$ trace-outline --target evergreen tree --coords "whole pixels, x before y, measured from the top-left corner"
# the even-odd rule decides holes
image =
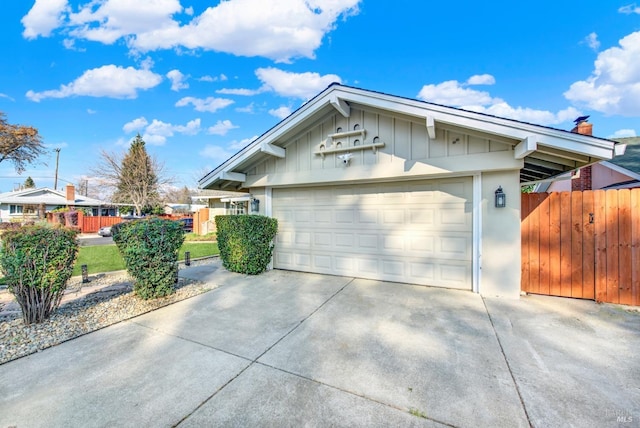
[[[36,187],[36,185],[32,178],[29,175],[23,184],[23,186],[25,189],[34,188]]]
[[[159,192],[159,182],[153,160],[148,154],[145,147],[145,143],[139,134],[138,134],[121,162],[120,175],[114,196],[114,201],[133,204],[135,209],[136,215],[141,215],[144,206],[153,205],[158,202]]]

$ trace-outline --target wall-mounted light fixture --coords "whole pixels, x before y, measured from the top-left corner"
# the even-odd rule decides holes
[[[259,205],[260,201],[258,199],[254,198],[251,201],[251,212],[254,213],[258,213],[259,211]]]
[[[499,186],[497,190],[495,192],[495,207],[498,208],[502,208],[506,207],[506,195],[503,190],[501,186]]]

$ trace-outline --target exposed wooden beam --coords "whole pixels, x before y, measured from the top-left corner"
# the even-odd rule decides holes
[[[435,121],[433,117],[431,116],[426,116],[426,124],[428,135],[430,139],[435,139],[436,137],[435,125]]]
[[[279,158],[285,158],[285,149],[281,147],[275,146],[269,143],[266,143],[266,142],[261,144],[261,152],[266,153]]]
[[[537,150],[537,141],[538,137],[534,135],[527,137],[514,147],[514,155],[515,159],[523,159]]]
[[[246,181],[246,174],[238,173],[237,172],[223,171],[220,175],[220,179],[223,180],[231,181],[236,182],[241,182],[241,183]]]
[[[330,102],[336,109],[341,114],[346,118],[350,117],[350,107],[343,99],[339,98],[335,95],[333,95],[330,100]]]

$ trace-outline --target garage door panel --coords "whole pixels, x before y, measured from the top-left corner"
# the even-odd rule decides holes
[[[273,191],[273,214],[280,222],[274,257],[274,267],[279,268],[457,288],[471,289],[471,265],[472,223],[471,208],[472,178],[453,179],[412,182],[291,189]],[[300,202],[304,200],[309,202],[305,205]]]

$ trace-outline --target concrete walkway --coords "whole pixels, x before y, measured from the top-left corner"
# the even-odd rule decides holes
[[[251,426],[291,427],[304,426],[454,426],[465,427],[638,426],[640,418],[640,313],[620,307],[559,298],[524,297],[519,300],[488,299],[466,292],[348,278],[272,270],[257,277],[231,274],[216,264],[185,269],[180,275],[221,285],[215,290],[0,366],[0,426],[34,427]]]

